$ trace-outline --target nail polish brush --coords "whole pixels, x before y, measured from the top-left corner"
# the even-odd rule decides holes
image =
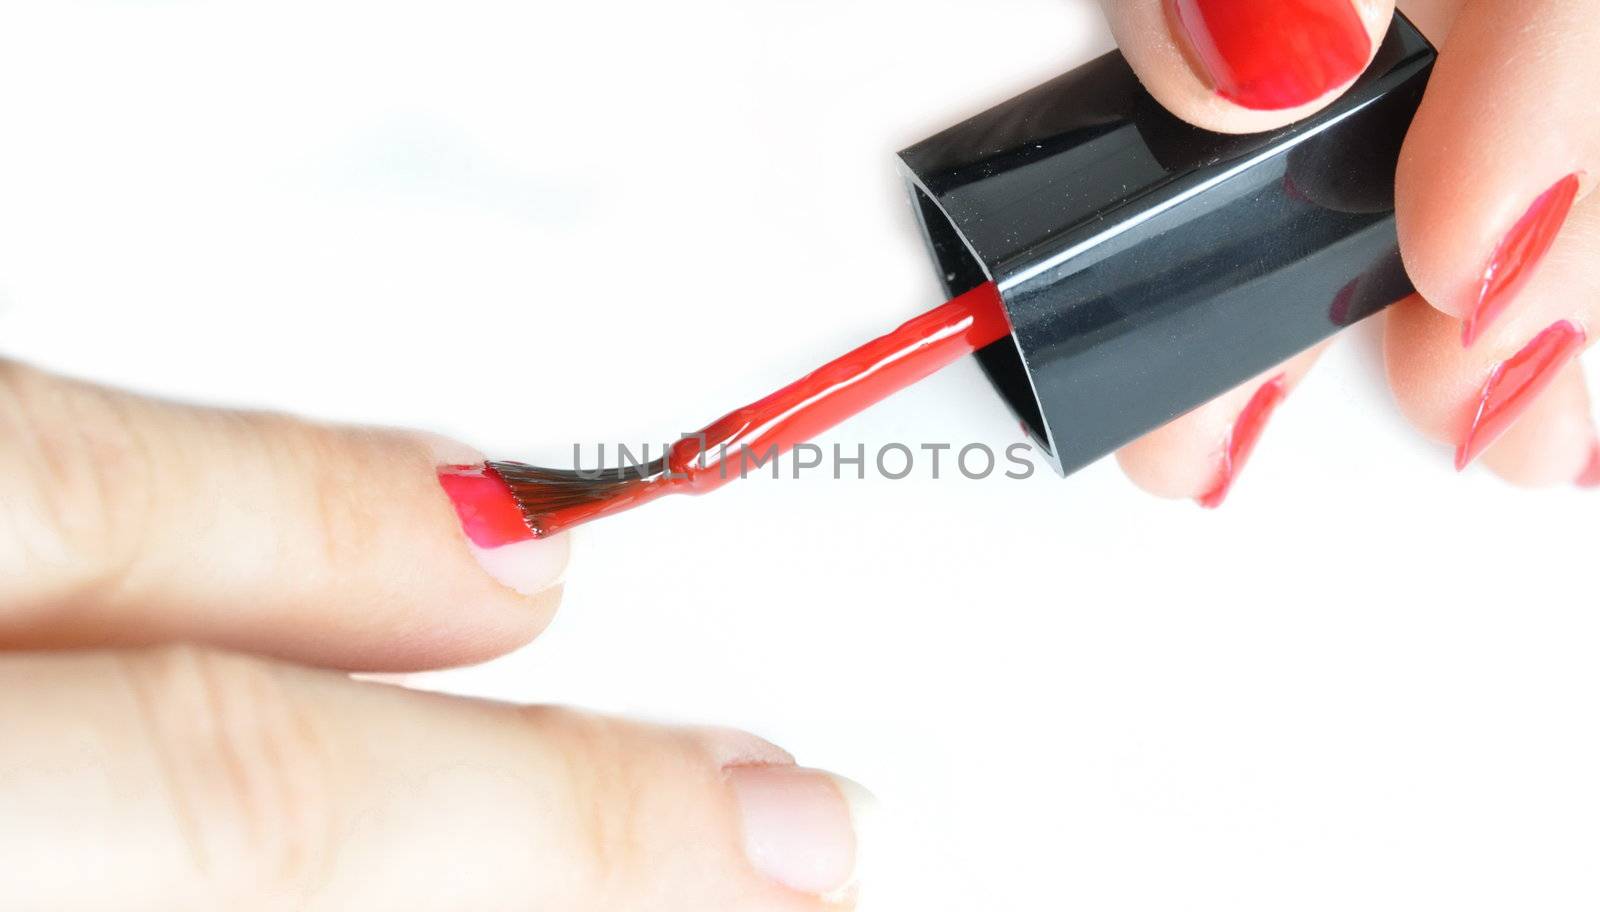
[[[1394,178],[1399,151],[1431,71],[1436,52],[1404,17],[1398,15],[1370,67],[1342,97],[1320,113],[1281,130],[1247,135],[1214,134],[1176,119],[1146,92],[1122,55],[1112,52],[901,152],[901,171],[949,302],[684,438],[648,466],[585,472],[506,462],[448,469],[440,478],[453,493],[479,490],[504,505],[485,509],[484,545],[544,536],[675,493],[706,493],[970,353],[1056,470],[1067,475],[1413,292],[1399,257],[1394,217]]]

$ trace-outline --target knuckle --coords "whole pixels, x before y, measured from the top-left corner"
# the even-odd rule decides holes
[[[0,440],[7,441],[0,454],[8,489],[3,492],[4,519],[24,566],[16,569],[37,573],[93,566],[98,572],[95,578],[71,580],[83,588],[113,585],[133,554],[137,524],[151,509],[153,462],[149,443],[139,432],[130,401],[86,385],[57,379],[22,365],[0,361]]]
[[[130,654],[125,660],[128,684],[146,726],[151,748],[165,776],[171,813],[186,839],[196,873],[220,895],[253,896],[312,891],[323,881],[333,847],[335,791],[327,740],[310,701],[294,697],[277,668],[263,660],[186,646],[171,646]]]
[[[392,433],[314,424],[283,415],[254,415],[254,432],[272,463],[273,473],[293,483],[278,485],[278,490],[302,492],[308,545],[327,566],[341,566],[360,557],[385,532],[381,499],[370,496],[371,479],[383,477],[391,462],[401,454]]]
[[[555,795],[569,810],[573,869],[584,872],[579,881],[587,885],[589,905],[608,909],[639,893],[640,879],[650,871],[652,853],[646,825],[651,809],[647,806],[653,785],[643,757],[650,753],[629,742],[625,724],[551,707],[527,707],[519,709],[534,738],[551,746],[560,770],[550,780]]]

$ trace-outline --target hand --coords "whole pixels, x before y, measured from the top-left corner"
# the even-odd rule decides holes
[[[1585,198],[1600,170],[1600,120],[1593,115],[1594,87],[1600,84],[1600,4],[1589,0],[1420,0],[1400,6],[1442,51],[1402,154],[1397,183],[1397,217],[1403,260],[1420,293],[1388,311],[1385,341],[1389,380],[1403,412],[1427,437],[1456,447],[1458,468],[1477,460],[1516,485],[1600,484],[1600,452],[1578,356],[1600,324],[1600,209]],[[1178,117],[1223,133],[1278,128],[1318,111],[1340,95],[1367,65],[1392,20],[1393,0],[1103,0],[1120,47],[1151,93]],[[1220,503],[1274,407],[1310,371],[1322,348],[1306,352],[1125,448],[1118,458],[1133,481],[1156,494]]]
[[[435,473],[438,465],[481,461],[482,456],[452,442],[407,432],[318,426],[279,416],[187,408],[94,388],[0,361],[0,842],[6,909],[360,909],[761,910],[808,912],[851,908],[863,795],[843,780],[797,767],[786,752],[742,732],[655,727],[554,708],[510,706],[423,694],[292,664],[374,672],[434,668],[488,659],[536,637],[555,611],[568,550],[565,537],[483,551],[469,544]]]

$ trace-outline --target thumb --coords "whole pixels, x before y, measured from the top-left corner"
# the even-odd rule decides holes
[[[1175,115],[1200,127],[1223,133],[1250,133],[1279,128],[1316,113],[1339,96],[1364,71],[1381,44],[1393,18],[1394,0],[1101,0],[1120,49],[1150,93]]]
[[[324,910],[522,909],[783,912],[843,912],[854,907],[864,792],[828,774],[797,768],[788,754],[752,736],[722,731],[669,729],[547,708],[518,707],[423,694],[229,654],[173,647],[150,651],[12,656],[0,665],[0,847],[7,865],[7,909],[158,909],[285,908]]]

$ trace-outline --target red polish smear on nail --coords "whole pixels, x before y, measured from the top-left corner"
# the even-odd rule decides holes
[[[664,471],[646,478],[588,483],[571,477],[552,482],[507,475],[537,535],[541,537],[675,493],[703,494],[763,468],[778,456],[963,357],[1011,335],[998,287],[992,282],[980,286],[821,367],[769,396],[736,410],[678,442],[668,451]],[[519,467],[501,463],[508,473]]]
[[[1555,378],[1560,369],[1581,351],[1585,342],[1585,333],[1571,322],[1561,321],[1547,328],[1514,356],[1496,367],[1482,388],[1472,422],[1456,453],[1456,467],[1459,471],[1473,462],[1509,428]]]
[[[1573,174],[1564,178],[1537,198],[1496,249],[1484,274],[1473,310],[1468,316],[1463,333],[1463,345],[1471,346],[1484,328],[1502,314],[1525,286],[1555,241],[1575,201],[1580,183],[1579,174]]]
[[[1187,38],[1193,56],[1220,95],[1244,107],[1259,110],[1278,110],[1304,105],[1355,79],[1367,65],[1372,51],[1372,41],[1351,0],[1168,0],[1172,17]]]
[[[1219,481],[1212,490],[1198,498],[1198,504],[1207,509],[1215,509],[1224,502],[1235,480],[1246,464],[1271,416],[1286,396],[1286,376],[1279,375],[1266,383],[1257,391],[1241,412],[1231,432],[1228,444],[1224,452]]]
[[[475,544],[481,547],[492,548],[532,539],[534,535],[510,489],[494,470],[481,466],[445,466],[438,471],[439,482],[453,503],[466,535]]]
[[[1580,488],[1600,488],[1600,443],[1595,443],[1590,461],[1587,467],[1575,482]]]

